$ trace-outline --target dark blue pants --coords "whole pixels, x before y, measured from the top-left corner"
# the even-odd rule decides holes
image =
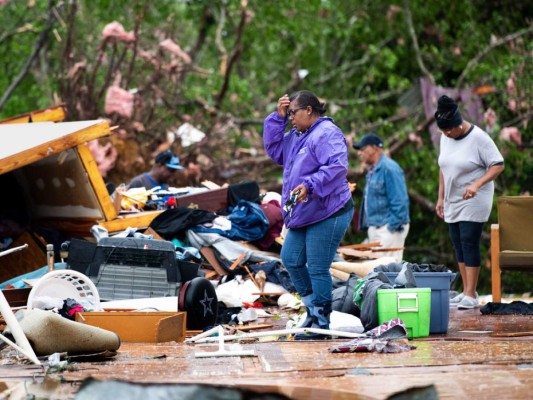
[[[465,221],[461,221],[456,223],[449,223],[449,233],[454,247],[456,258],[459,263],[463,263],[467,266],[472,267],[481,267],[480,242],[483,227],[483,223]]]

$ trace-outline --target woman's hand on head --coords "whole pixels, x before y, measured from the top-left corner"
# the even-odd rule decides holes
[[[286,117],[288,108],[290,103],[289,96],[286,94],[279,98],[277,105],[277,111],[278,115],[282,117]]]

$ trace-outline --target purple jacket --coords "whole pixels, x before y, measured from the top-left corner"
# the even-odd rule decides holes
[[[307,201],[297,203],[290,214],[282,211],[286,228],[297,228],[309,225],[325,219],[341,209],[351,197],[347,179],[348,161],[348,152],[346,140],[342,132],[329,117],[320,117],[308,130],[305,134],[299,135],[294,128],[284,133],[289,120],[280,116],[274,112],[265,119],[263,137],[265,150],[271,159],[278,164],[284,166],[283,175],[282,204],[286,203],[290,195],[290,191],[300,184],[304,184],[308,191]]]

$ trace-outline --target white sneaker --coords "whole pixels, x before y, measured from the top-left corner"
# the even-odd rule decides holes
[[[463,292],[450,299],[449,304],[450,302],[450,306],[455,306],[459,303],[460,303],[464,296]]]
[[[462,300],[465,296],[464,293],[462,293],[450,299],[449,304],[450,307],[456,307]],[[476,300],[479,300],[479,296],[477,292],[476,293]]]
[[[479,299],[477,298],[473,298],[469,296],[464,296],[460,303],[457,305],[458,309],[472,309],[478,307],[479,307]]]

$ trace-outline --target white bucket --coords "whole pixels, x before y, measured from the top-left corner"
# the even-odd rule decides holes
[[[33,287],[29,294],[27,304],[27,309],[33,309],[35,300],[40,297],[46,297],[59,299],[63,301],[68,298],[74,299],[85,308],[97,311],[101,310],[100,301],[100,297],[97,289],[91,280],[86,275],[74,270],[57,270],[52,271],[41,277]]]

